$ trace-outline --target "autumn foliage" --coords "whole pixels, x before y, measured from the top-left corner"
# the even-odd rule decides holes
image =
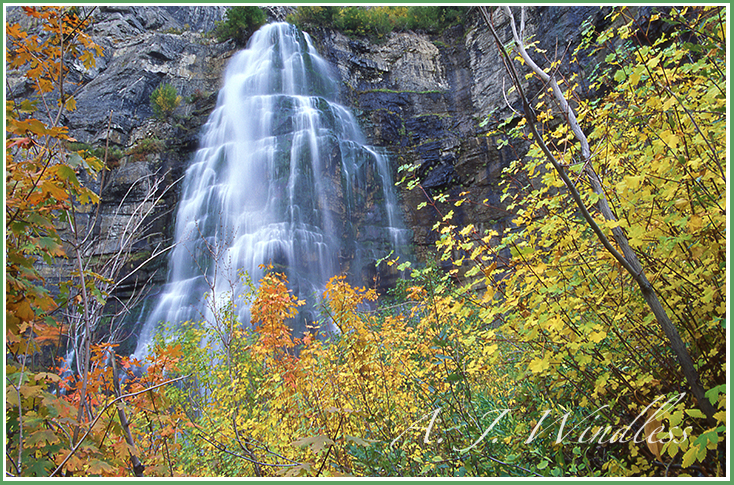
[[[77,233],[76,213],[88,211],[100,197],[82,182],[96,177],[104,164],[84,151],[73,151],[68,148],[73,140],[60,122],[65,112],[76,110],[74,94],[77,87],[67,79],[70,63],[76,59],[86,68],[92,68],[101,50],[85,32],[89,24],[88,15],[75,8],[47,7],[23,7],[24,14],[42,27],[38,33],[28,33],[18,24],[6,24],[6,60],[8,69],[21,74],[34,93],[29,99],[19,100],[10,91],[11,99],[6,100],[6,188],[5,211],[6,251],[5,279],[6,283],[5,333],[6,337],[5,393],[6,411],[6,467],[8,476],[126,475],[131,468],[130,456],[140,456],[152,471],[161,462],[160,443],[166,443],[171,423],[163,414],[145,414],[162,402],[147,390],[162,383],[170,353],[147,365],[143,376],[133,376],[128,359],[120,359],[121,371],[113,376],[111,361],[117,359],[112,345],[93,341],[89,328],[72,328],[58,316],[63,311],[87,315],[91,298],[106,298],[95,284],[101,277],[86,270],[76,272],[66,288],[53,294],[40,269],[43,264],[51,264],[55,259],[79,257],[79,247],[63,243],[61,231]],[[59,350],[71,331],[84,335],[79,349],[81,366],[58,368]],[[133,439],[118,419],[124,408],[141,411],[130,413],[132,420],[148,437],[136,433]],[[115,388],[114,379],[124,379],[129,370],[126,389]]]

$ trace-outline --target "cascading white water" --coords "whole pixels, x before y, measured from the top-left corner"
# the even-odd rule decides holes
[[[229,63],[217,105],[206,124],[200,147],[187,170],[175,222],[175,246],[170,257],[168,279],[144,325],[135,355],[143,354],[160,322],[211,321],[213,308],[205,303],[205,294],[217,304],[242,292],[238,274],[244,270],[255,282],[263,275],[259,265],[270,263],[288,275],[291,288],[300,297],[316,301],[329,278],[344,271],[355,276],[376,257],[383,257],[392,249],[400,251],[408,242],[407,231],[401,227],[398,205],[387,158],[367,145],[351,111],[336,103],[338,88],[329,65],[315,50],[308,36],[286,22],[266,25],[253,35],[247,49],[238,53]],[[246,323],[247,309],[239,305],[238,316]]]

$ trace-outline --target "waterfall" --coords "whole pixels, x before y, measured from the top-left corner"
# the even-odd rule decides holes
[[[186,321],[212,321],[213,311],[243,291],[240,275],[244,270],[256,283],[263,274],[259,266],[271,262],[277,270],[286,273],[293,292],[310,303],[294,324],[294,333],[302,332],[307,319],[314,319],[313,308],[330,277],[344,272],[350,275],[352,282],[363,283],[363,268],[374,267],[374,259],[405,247],[409,239],[402,223],[387,157],[367,144],[351,111],[336,102],[339,91],[332,68],[316,51],[308,35],[287,23],[268,24],[253,35],[246,49],[236,54],[228,64],[216,107],[205,124],[199,148],[186,171],[175,221],[175,246],[170,255],[168,281],[159,295],[153,296],[153,308],[143,326],[135,355],[142,355],[161,322],[171,325]],[[240,304],[236,311],[241,321],[248,323],[248,308]]]

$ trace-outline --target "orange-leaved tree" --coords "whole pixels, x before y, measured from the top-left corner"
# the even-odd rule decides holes
[[[103,169],[103,162],[83,151],[70,150],[71,136],[61,122],[64,113],[76,109],[74,94],[78,87],[67,79],[70,64],[77,60],[90,69],[103,50],[85,33],[94,9],[55,7],[23,7],[23,13],[33,21],[31,32],[16,23],[7,24],[6,60],[10,75],[21,83],[9,83],[9,98],[6,102],[6,195],[5,218],[6,242],[6,459],[8,476],[99,475],[121,475],[132,467],[139,474],[142,470],[141,458],[154,468],[160,462],[150,446],[136,449],[135,442],[159,443],[164,433],[155,437],[133,432],[122,403],[156,409],[155,397],[149,391],[166,384],[160,362],[165,362],[169,355],[148,364],[145,376],[130,376],[126,389],[116,384],[123,373],[114,371],[117,360],[113,345],[92,342],[92,315],[102,307],[107,296],[96,284],[108,280],[90,270],[81,244],[86,238],[77,223],[76,213],[88,210],[99,202],[99,195],[83,184],[84,177],[93,178]],[[42,274],[41,265],[50,265],[67,255],[73,258],[72,282],[67,291],[54,296]],[[70,333],[83,336],[76,342],[77,365],[64,375],[53,364],[63,338]],[[71,328],[57,317],[61,313],[82,315],[77,328]],[[159,427],[166,428],[172,424],[161,415],[156,417]],[[30,95],[13,92],[22,83],[32,91]],[[62,229],[73,236],[62,240]],[[143,422],[152,431],[151,419]],[[140,421],[141,416],[131,416],[131,421]]]

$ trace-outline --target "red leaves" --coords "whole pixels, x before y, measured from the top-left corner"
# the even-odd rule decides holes
[[[52,345],[59,344],[62,336],[65,335],[65,329],[62,325],[58,325],[36,324],[34,327],[35,335],[34,340],[40,345]]]
[[[25,136],[24,138],[13,138],[9,139],[6,143],[6,148],[16,148],[25,149],[25,150],[29,149],[36,144],[34,140]]]

